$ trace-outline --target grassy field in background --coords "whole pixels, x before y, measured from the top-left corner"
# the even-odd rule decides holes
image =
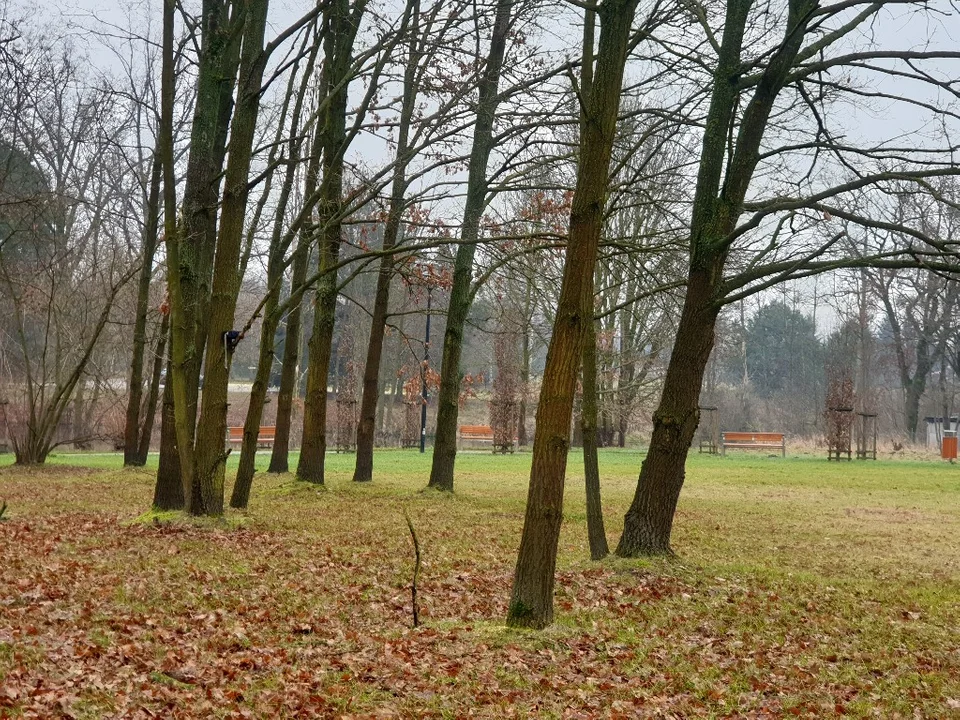
[[[328,483],[323,489],[295,482],[292,476],[257,475],[249,510],[212,523],[146,515],[152,495],[152,470],[123,470],[116,455],[57,454],[44,469],[0,468],[0,499],[7,499],[9,520],[0,524],[0,717],[137,717],[138,712],[174,717],[802,717],[960,718],[960,467],[935,461],[903,460],[835,464],[814,457],[691,456],[674,532],[675,559],[588,561],[580,454],[571,454],[559,561],[555,625],[542,633],[509,631],[502,626],[523,516],[530,455],[460,454],[454,496],[423,491],[431,459],[414,451],[379,451],[373,484],[351,484],[353,455],[328,455]],[[643,455],[632,451],[601,452],[605,515],[611,546],[616,544]],[[419,588],[423,626],[411,630],[409,586],[413,554],[403,511],[416,526],[425,559]]]

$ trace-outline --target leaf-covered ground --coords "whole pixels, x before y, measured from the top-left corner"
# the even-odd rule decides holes
[[[224,522],[188,522],[176,517],[144,517],[153,490],[150,470],[119,470],[117,457],[64,457],[40,470],[0,469],[0,495],[11,508],[0,526],[0,716],[37,718],[508,717],[750,717],[960,718],[960,469],[930,461],[835,465],[818,459],[692,458],[675,532],[676,560],[588,562],[578,455],[572,457],[556,599],[557,624],[542,633],[508,631],[502,625],[521,525],[529,456],[463,455],[454,497],[421,492],[430,459],[409,452],[383,452],[377,456],[377,481],[364,487],[349,483],[350,456],[331,457],[331,485],[320,490],[283,476],[258,475],[249,513],[230,513]],[[635,453],[610,452],[602,456],[608,535],[615,542],[641,460]],[[413,557],[403,509],[415,524],[425,555],[419,591],[423,626],[412,630],[409,585]]]

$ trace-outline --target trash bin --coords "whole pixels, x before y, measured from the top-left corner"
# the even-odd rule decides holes
[[[941,446],[941,457],[944,459],[957,459],[958,453],[958,442],[957,431],[953,430],[944,430]]]

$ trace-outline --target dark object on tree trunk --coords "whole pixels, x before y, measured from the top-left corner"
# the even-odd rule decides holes
[[[413,628],[419,627],[419,616],[417,592],[417,583],[421,562],[421,556],[419,542],[413,525],[408,513],[404,509],[404,516],[413,541],[415,556],[415,563],[411,586],[412,613],[413,619]]]

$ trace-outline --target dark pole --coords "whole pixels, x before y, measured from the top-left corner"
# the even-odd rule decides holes
[[[427,373],[429,357],[432,286],[428,286],[428,294],[426,324],[424,354],[424,358],[421,373],[422,400],[421,415],[420,453],[425,453],[427,410],[428,393],[427,382]]]

